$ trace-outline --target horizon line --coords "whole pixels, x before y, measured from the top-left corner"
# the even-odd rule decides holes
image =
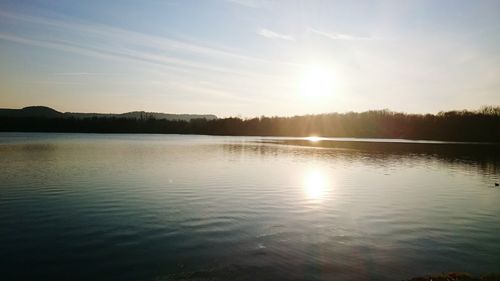
[[[271,118],[274,117],[285,117],[283,118],[302,116],[314,116],[332,114],[360,113],[377,111],[380,112],[384,111],[392,113],[398,113],[410,115],[425,115],[429,114],[434,115],[447,112],[476,112],[486,108],[500,108],[500,105],[483,105],[478,108],[469,108],[440,110],[436,112],[407,112],[388,108],[378,109],[370,109],[357,111],[353,110],[341,111],[335,111],[316,113],[293,114],[289,115],[270,115],[248,116],[243,116],[240,114],[223,116],[225,115],[219,115],[215,113],[181,113],[161,111],[134,110],[118,112],[95,112],[73,111],[61,111],[51,106],[43,105],[29,105],[18,108],[0,107],[0,110],[20,110],[32,107],[43,107],[51,109],[64,114],[68,113],[87,114],[115,114],[117,115],[135,112],[154,113],[178,115],[213,115],[218,119],[231,118],[249,119],[267,117]]]

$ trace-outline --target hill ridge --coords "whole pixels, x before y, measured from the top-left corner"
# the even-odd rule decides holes
[[[70,112],[61,112],[47,106],[36,105],[38,106],[28,106],[20,109],[0,108],[0,117],[30,117],[53,118],[75,118],[79,119],[92,118],[115,118],[138,119],[154,119],[177,120],[206,119],[209,120],[217,119],[217,116],[212,114],[180,114],[156,112],[137,111],[133,111],[122,113],[92,113]]]

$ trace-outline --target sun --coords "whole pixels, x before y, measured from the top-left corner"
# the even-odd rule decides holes
[[[305,69],[304,73],[299,81],[299,94],[303,97],[310,99],[314,99],[331,96],[333,93],[334,87],[333,80],[334,76],[332,71],[324,66],[316,65],[312,65]]]

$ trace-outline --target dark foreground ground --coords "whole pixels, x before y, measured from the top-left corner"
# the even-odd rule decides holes
[[[459,273],[454,272],[450,273],[446,273],[435,275],[431,275],[423,277],[418,277],[407,280],[408,281],[463,281],[500,281],[500,273],[490,274],[485,275],[477,277],[478,276],[473,276],[467,273]]]

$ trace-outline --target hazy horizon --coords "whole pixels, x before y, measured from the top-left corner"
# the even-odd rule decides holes
[[[48,106],[62,112],[88,112],[119,113],[135,111],[214,114],[220,117],[284,116],[384,109],[412,113],[435,113],[448,110],[477,109],[484,105],[500,105],[500,67],[500,1],[313,1],[215,0],[211,1],[126,1],[114,2],[87,1],[80,3],[41,1],[1,1],[0,13],[0,108],[19,108],[34,105]]]
[[[72,113],[95,114],[121,114],[135,112],[158,113],[170,114],[179,115],[187,115],[191,114],[196,115],[214,115],[218,118],[228,118],[235,117],[239,118],[248,119],[263,117],[290,117],[297,116],[316,115],[331,114],[335,113],[339,114],[354,113],[359,113],[371,111],[386,111],[398,113],[411,114],[432,114],[434,115],[440,112],[459,111],[479,112],[484,108],[492,107],[496,108],[499,106],[484,105],[477,108],[473,108],[467,109],[463,108],[459,108],[447,110],[439,110],[435,112],[406,112],[393,110],[386,108],[376,108],[364,110],[357,111],[353,110],[339,111],[322,112],[310,113],[297,114],[283,115],[254,115],[244,116],[240,114],[236,115],[228,115],[220,116],[214,113],[198,112],[172,112],[150,111],[142,109],[138,109],[127,111],[119,111],[115,112],[107,111],[63,111],[49,105],[25,105],[27,106],[15,107],[0,107],[0,109],[10,109],[19,110],[30,107],[46,107],[57,111],[63,113]]]

